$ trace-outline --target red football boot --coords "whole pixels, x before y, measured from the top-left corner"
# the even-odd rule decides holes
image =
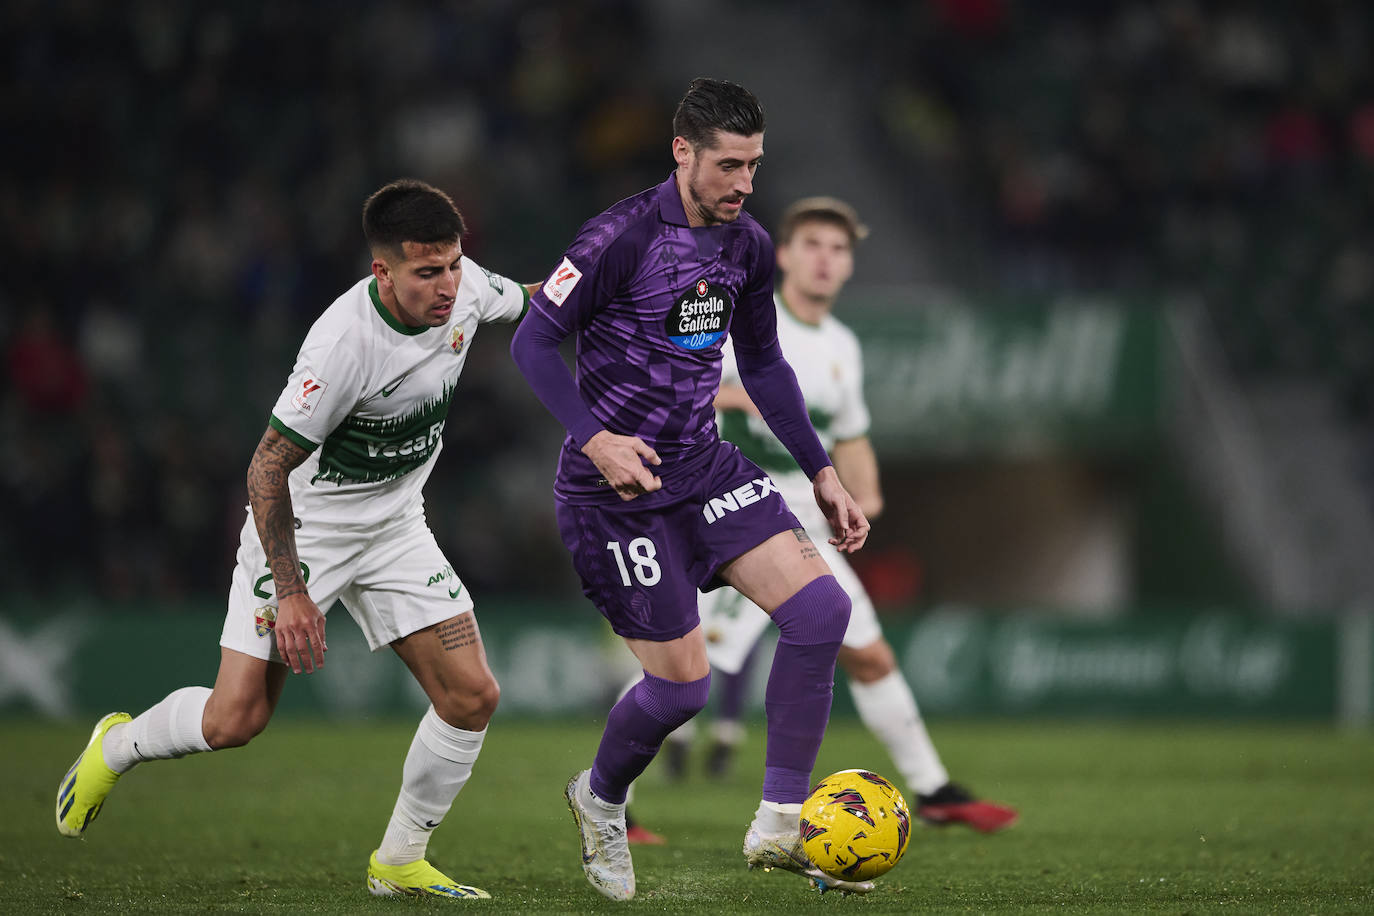
[[[632,818],[627,809],[625,818],[626,822],[626,837],[629,844],[636,845],[666,845],[666,840],[661,836],[639,824]]]
[[[982,833],[993,833],[1011,826],[1017,821],[1019,816],[1016,810],[1008,806],[992,802],[978,800],[959,784],[948,782],[931,794],[917,796],[916,815],[925,823],[937,826],[962,823]]]

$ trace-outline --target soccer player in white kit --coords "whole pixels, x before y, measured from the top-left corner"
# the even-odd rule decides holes
[[[390,820],[367,868],[370,892],[482,899],[491,895],[442,874],[425,860],[428,840],[472,772],[500,691],[488,666],[469,594],[425,522],[422,488],[442,447],[442,432],[459,377],[479,324],[518,321],[529,303],[529,288],[481,267],[462,254],[463,220],[447,194],[422,182],[401,179],[374,192],[363,207],[363,227],[373,258],[371,272],[328,307],[310,329],[248,469],[249,515],[243,528],[221,638],[221,661],[214,688],[184,686],[138,716],[112,712],[99,721],[87,746],[58,786],[56,826],[65,836],[82,837],[119,777],[139,763],[244,745],[267,726],[291,671],[310,674],[325,663],[325,612],[340,599],[374,650],[390,644],[431,700],[404,762],[401,789]]]
[[[910,688],[883,633],[872,602],[845,556],[827,543],[825,520],[810,497],[811,484],[762,420],[741,385],[730,347],[726,346],[717,408],[721,434],[770,475],[853,603],[838,659],[862,721],[884,745],[915,798],[917,815],[931,824],[961,823],[988,833],[1010,826],[1018,817],[1013,808],[975,798],[965,788],[951,781],[928,734]],[[852,274],[854,245],[868,233],[851,206],[835,198],[815,197],[798,200],[785,211],[776,236],[777,260],[784,279],[775,295],[779,341],[795,372],[813,424],[842,481],[870,520],[881,514],[883,503],[876,459],[868,437],[870,418],[862,390],[863,365],[860,344],[852,331],[831,314],[837,296]],[[735,590],[725,587],[703,594],[699,607],[711,667],[728,676],[739,674],[769,622],[767,615]],[[712,724],[716,742],[739,741],[739,722],[718,719]],[[690,729],[680,729],[669,741],[691,741]],[[634,836],[653,843],[654,835],[641,831]]]

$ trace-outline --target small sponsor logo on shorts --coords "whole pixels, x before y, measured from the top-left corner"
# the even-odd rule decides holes
[[[266,606],[258,609],[255,613],[255,631],[259,637],[266,637],[274,628],[277,616],[276,609],[270,606]]]
[[[430,575],[426,583],[426,588],[440,582],[445,584],[450,599],[456,599],[462,591],[464,587],[457,577],[455,572],[450,564],[446,564],[444,568]],[[456,583],[456,587],[447,587],[449,582]]]
[[[703,514],[708,524],[712,524],[727,513],[737,511],[770,495],[780,493],[770,477],[765,476],[739,486],[720,495],[709,498],[703,506]]]
[[[440,582],[444,582],[450,579],[456,579],[456,574],[450,564],[446,564],[442,569],[430,575],[426,583],[426,587]]]

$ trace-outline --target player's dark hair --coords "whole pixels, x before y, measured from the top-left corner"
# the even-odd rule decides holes
[[[749,136],[761,133],[766,129],[764,115],[760,102],[749,90],[731,82],[707,78],[697,78],[690,83],[676,110],[673,120],[674,134],[687,140],[696,149],[716,147],[718,132]]]
[[[400,179],[389,183],[373,193],[364,204],[362,216],[364,236],[374,253],[380,250],[396,253],[403,252],[403,243],[408,241],[426,245],[451,243],[459,240],[465,232],[465,225],[461,215],[450,197],[439,189],[416,179]]]

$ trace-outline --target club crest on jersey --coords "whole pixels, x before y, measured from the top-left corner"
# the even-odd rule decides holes
[[[728,327],[733,305],[728,291],[703,277],[698,279],[689,290],[680,296],[668,313],[665,323],[665,331],[669,339],[679,347],[689,350],[699,350],[714,344],[724,336]]]
[[[449,335],[449,345],[453,353],[457,355],[461,353],[463,348],[465,339],[463,330],[461,326],[455,326],[451,331]]]
[[[274,629],[277,616],[276,611],[272,606],[265,606],[258,609],[255,613],[255,631],[259,637],[266,637]]]

